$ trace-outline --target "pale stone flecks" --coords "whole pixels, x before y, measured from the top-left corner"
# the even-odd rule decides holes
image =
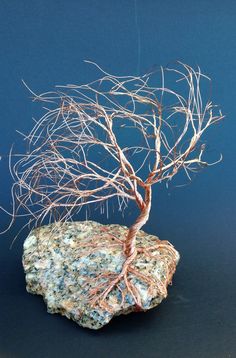
[[[73,320],[83,327],[98,329],[104,326],[115,316],[132,312],[137,309],[134,299],[127,289],[125,282],[121,280],[109,293],[106,298],[106,306],[91,303],[90,291],[96,287],[105,283],[107,279],[102,274],[107,272],[113,277],[119,274],[125,261],[125,257],[123,253],[122,240],[126,237],[127,227],[119,225],[103,225],[93,221],[86,221],[82,222],[58,223],[45,226],[32,230],[24,243],[23,264],[26,276],[27,292],[42,295],[47,305],[48,313],[59,313]],[[167,286],[167,277],[172,275],[179,260],[179,254],[170,243],[165,241],[162,249],[156,248],[147,256],[140,249],[132,265],[139,272]],[[130,272],[128,277],[141,297],[141,310],[145,311],[158,305],[166,296],[157,289],[150,292],[148,284]],[[162,243],[157,237],[140,231],[137,237],[137,249],[155,247],[157,242]],[[107,308],[112,306],[112,310]]]

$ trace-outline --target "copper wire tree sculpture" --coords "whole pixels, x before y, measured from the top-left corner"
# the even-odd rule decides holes
[[[103,299],[123,277],[128,286],[127,275],[131,263],[137,255],[136,238],[138,232],[148,220],[152,201],[152,186],[157,183],[170,181],[181,169],[190,180],[192,173],[208,165],[203,156],[205,147],[201,139],[208,128],[221,120],[223,116],[210,101],[203,101],[201,93],[201,83],[209,82],[209,78],[201,73],[200,68],[194,69],[189,66],[179,62],[175,68],[160,68],[158,74],[159,82],[156,86],[155,72],[141,76],[127,76],[119,77],[103,71],[98,65],[94,64],[102,72],[102,77],[88,84],[57,86],[56,91],[33,96],[35,100],[47,103],[44,115],[37,121],[29,134],[23,136],[28,144],[28,152],[18,158],[12,167],[12,174],[15,179],[12,190],[14,203],[14,218],[22,207],[37,227],[48,219],[48,222],[58,221],[62,222],[70,221],[81,208],[90,204],[99,204],[102,212],[110,199],[116,198],[118,211],[123,211],[131,200],[137,204],[139,213],[135,221],[129,228],[126,237],[122,239],[123,251],[126,258],[121,272],[106,283],[99,297]],[[174,81],[174,90],[168,84],[170,80]]]

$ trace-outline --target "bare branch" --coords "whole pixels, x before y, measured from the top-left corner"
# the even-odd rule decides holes
[[[12,189],[13,207],[12,219],[20,215],[29,215],[40,225],[46,218],[50,222],[54,220],[70,220],[83,206],[98,203],[104,208],[103,203],[117,196],[119,212],[127,207],[129,200],[135,201],[142,212],[147,212],[142,217],[142,225],[149,215],[152,185],[163,180],[171,180],[182,168],[188,178],[200,167],[210,165],[203,158],[205,146],[199,143],[204,133],[211,125],[219,122],[224,116],[209,100],[204,102],[201,83],[209,81],[208,77],[201,73],[200,68],[194,69],[189,66],[179,62],[176,68],[160,68],[160,79],[155,79],[155,73],[142,76],[117,76],[107,73],[94,63],[86,61],[96,66],[102,72],[102,77],[88,84],[56,86],[56,92],[48,92],[38,95],[30,90],[36,100],[47,104],[48,108],[44,107],[44,114],[35,123],[29,134],[22,134],[28,146],[27,154],[17,155],[10,153],[10,161],[14,160],[14,164],[10,163],[10,169],[15,182]],[[175,80],[175,90],[168,86],[169,77]],[[19,214],[22,208],[25,214]]]

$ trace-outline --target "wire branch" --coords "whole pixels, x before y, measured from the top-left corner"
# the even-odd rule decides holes
[[[199,168],[209,165],[203,157],[205,148],[199,141],[210,126],[219,122],[224,116],[211,101],[204,101],[202,94],[202,81],[209,82],[209,78],[201,72],[200,67],[196,70],[185,64],[179,62],[176,68],[160,68],[160,78],[156,78],[156,73],[150,73],[143,76],[115,76],[104,71],[94,63],[103,76],[89,84],[57,86],[55,91],[36,94],[24,83],[36,100],[45,103],[49,107],[43,107],[44,113],[35,123],[29,134],[22,134],[28,149],[26,154],[10,154],[10,170],[15,182],[12,188],[13,208],[12,219],[19,215],[28,215],[34,218],[36,223],[40,224],[47,218],[49,222],[56,220],[70,220],[84,206],[96,203],[101,204],[117,196],[119,210],[122,211],[127,207],[129,200],[134,200],[141,211],[148,205],[145,194],[150,186],[163,180],[170,181],[182,168],[188,177]],[[170,77],[174,81],[175,89],[167,86]],[[19,214],[22,208],[25,214]]]

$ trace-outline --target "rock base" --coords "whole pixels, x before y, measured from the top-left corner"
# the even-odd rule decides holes
[[[108,323],[115,316],[139,310],[146,311],[158,305],[167,295],[167,287],[171,280],[179,259],[179,254],[169,242],[160,240],[155,236],[147,234],[141,230],[137,237],[137,255],[130,265],[126,276],[120,278],[118,282],[114,283],[121,271],[126,259],[123,253],[123,241],[127,233],[127,227],[119,225],[103,225],[93,221],[83,221],[85,222],[57,223],[45,226],[32,230],[24,243],[23,264],[26,276],[27,292],[42,295],[47,305],[48,313],[59,313],[76,322],[81,326],[93,329],[99,329]]]

